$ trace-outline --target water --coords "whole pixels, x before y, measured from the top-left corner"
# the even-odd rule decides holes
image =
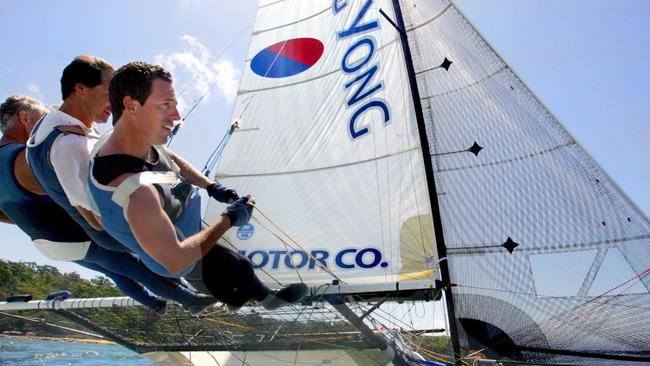
[[[32,365],[66,365],[94,366],[99,365],[118,365],[139,366],[152,365],[151,361],[134,352],[120,346],[74,343],[0,337],[0,365],[5,366]]]

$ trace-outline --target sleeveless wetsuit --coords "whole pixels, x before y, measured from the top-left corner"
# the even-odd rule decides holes
[[[144,251],[133,234],[126,219],[125,214],[131,194],[143,185],[153,184],[164,203],[162,208],[175,226],[178,239],[182,240],[199,232],[201,228],[200,207],[201,203],[197,188],[182,180],[177,166],[160,147],[154,147],[151,154],[157,158],[153,164],[132,156],[117,154],[91,158],[90,172],[90,191],[101,213],[105,229],[131,250],[139,255],[151,269],[162,275],[174,276]],[[184,269],[183,274],[198,290],[205,288],[220,301],[233,305],[240,305],[251,299],[263,300],[270,292],[255,275],[250,262],[247,258],[219,244],[215,245],[197,264]],[[107,186],[110,182],[125,173],[133,173],[117,187]]]

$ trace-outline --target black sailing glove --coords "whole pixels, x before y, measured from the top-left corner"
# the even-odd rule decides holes
[[[249,203],[249,197],[241,197],[236,201],[232,204],[228,206],[226,211],[222,213],[222,216],[227,216],[231,222],[231,226],[241,226],[246,225],[249,221],[252,215],[253,206]],[[255,203],[252,199],[250,202]]]
[[[206,190],[209,196],[218,201],[224,203],[230,203],[231,200],[234,201],[240,198],[237,193],[234,189],[227,188],[219,183],[215,182],[207,186]]]

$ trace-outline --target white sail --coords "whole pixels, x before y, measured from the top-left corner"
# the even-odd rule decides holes
[[[343,2],[286,0],[261,3],[259,9],[233,115],[240,120],[240,130],[235,131],[220,161],[217,178],[227,186],[236,188],[240,193],[252,192],[261,212],[299,244],[299,249],[286,236],[280,235],[293,249],[256,222],[229,237],[233,244],[274,279],[260,273],[270,283],[302,280],[315,285],[330,282],[335,278],[318,267],[314,258],[323,260],[336,277],[349,284],[392,282],[402,280],[432,278],[436,257],[433,240],[429,200],[415,117],[399,35],[380,15],[379,8],[394,17],[392,3],[388,0]],[[322,54],[319,58],[309,44],[292,46],[295,39],[307,39],[322,44]],[[224,207],[211,204],[205,221],[211,222]],[[303,61],[304,71],[291,75],[297,68],[285,58]],[[271,45],[277,45],[264,61],[262,53]],[[262,223],[270,226],[260,213],[255,213]],[[286,253],[291,253],[298,275]]]
[[[448,0],[415,0],[402,3],[423,109],[440,208],[440,213],[454,291],[456,319],[468,338],[480,338],[491,348],[487,327],[497,327],[519,346],[609,354],[640,354],[650,350],[650,324],[646,318],[650,303],[650,223],[588,155]],[[455,153],[469,148],[475,142],[485,148],[476,155],[470,152]],[[447,69],[439,66],[446,60],[453,62]],[[511,255],[506,247],[518,244]]]

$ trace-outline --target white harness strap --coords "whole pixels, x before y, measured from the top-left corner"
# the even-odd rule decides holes
[[[179,176],[173,172],[158,172],[146,171],[144,172],[138,173],[128,177],[116,188],[112,195],[112,200],[126,211],[127,210],[130,197],[135,191],[144,185],[155,184],[175,184],[181,182]]]
[[[60,261],[67,261],[82,260],[85,258],[91,243],[90,241],[84,242],[55,242],[44,239],[37,239],[32,241],[36,249],[45,256],[50,259]]]

